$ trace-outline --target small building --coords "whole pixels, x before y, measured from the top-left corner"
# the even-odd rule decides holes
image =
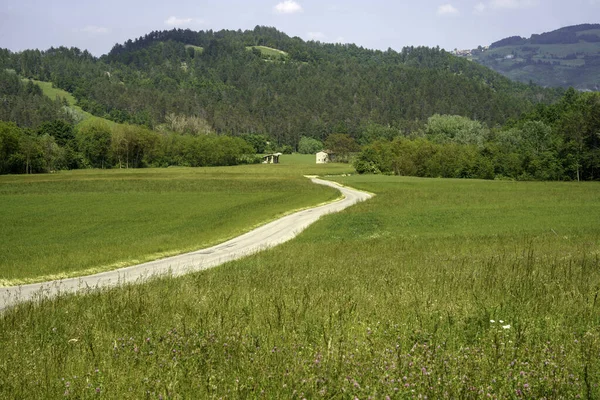
[[[262,163],[265,164],[278,164],[279,162],[279,157],[283,154],[281,153],[271,153],[273,154],[268,154],[263,156],[262,159],[263,159]]]
[[[324,150],[317,153],[316,154],[316,163],[318,164],[322,164],[332,162],[334,161],[334,153],[328,150]]]

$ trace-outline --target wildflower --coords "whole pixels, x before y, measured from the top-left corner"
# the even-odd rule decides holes
[[[504,321],[503,320],[499,320],[500,323],[504,323]]]
[[[78,339],[74,338],[73,338],[69,340],[68,339],[68,343],[74,343],[78,342]]]
[[[511,325],[509,324],[505,325],[503,325],[502,328],[505,329],[510,329],[511,327]]]
[[[490,320],[490,323],[495,323],[495,320]]]

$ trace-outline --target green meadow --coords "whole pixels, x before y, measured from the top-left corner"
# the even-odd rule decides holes
[[[188,168],[67,171],[55,174],[0,176],[0,232],[3,239],[0,243],[0,284],[9,285],[94,273],[186,252],[216,244],[291,211],[335,199],[340,194],[333,189],[315,185],[302,176],[302,171],[310,172],[345,171],[349,166],[330,165],[323,167],[297,164],[304,156],[283,156],[281,165],[258,165],[242,167],[192,169]]]
[[[213,269],[176,278],[160,278],[145,283],[19,305],[0,316],[0,391],[3,398],[113,398],[117,399],[218,398],[548,398],[600,398],[600,259],[600,186],[596,183],[521,182],[429,179],[382,176],[336,176],[335,181],[378,194],[373,199],[321,219],[294,240],[270,250]],[[253,180],[267,171],[273,184],[294,174],[254,166],[181,172],[195,176],[214,172],[237,188],[236,173]],[[306,164],[303,173],[318,169]]]

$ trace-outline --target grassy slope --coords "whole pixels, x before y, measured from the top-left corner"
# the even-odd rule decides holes
[[[58,97],[62,99],[66,99],[68,106],[75,115],[79,123],[88,123],[94,121],[102,121],[106,123],[111,127],[117,125],[115,122],[99,117],[93,115],[76,105],[76,100],[71,93],[55,87],[54,88],[52,83],[43,81],[33,80],[33,82],[39,85],[45,95],[52,99]]]
[[[373,176],[354,176],[337,179],[343,183],[377,193],[376,198],[321,220],[294,240],[274,249],[221,267],[175,279],[164,279],[83,296],[70,296],[35,306],[27,303],[5,313],[0,326],[0,387],[9,398],[54,398],[64,394],[85,397],[100,393],[109,398],[265,397],[269,398],[340,397],[453,398],[543,398],[599,397],[600,305],[597,299],[600,286],[600,230],[596,222],[600,219],[597,183],[548,183],[426,179]]]
[[[254,48],[260,50],[263,56],[276,59],[285,58],[288,56],[288,53],[284,51],[272,48],[265,46],[248,46],[246,47],[249,51]],[[185,45],[186,48],[194,48],[197,52],[202,53],[205,49],[202,47],[191,45]]]
[[[204,247],[234,236],[288,211],[333,199],[338,195],[335,190],[313,185],[300,175],[299,170],[314,171],[316,166],[293,163],[292,157],[282,156],[282,165],[261,165],[232,168],[213,168],[195,169],[179,168],[159,169],[94,171],[75,171],[46,175],[0,177],[0,214],[2,237],[0,244],[0,283],[12,284],[100,271],[137,263]],[[318,168],[317,172],[346,171],[349,166],[328,165]],[[273,175],[275,169],[280,175]]]
[[[185,45],[186,48],[192,48],[197,52],[201,54],[202,52],[203,54],[204,49],[203,47],[191,45],[187,44],[189,45]]]
[[[255,48],[259,50],[262,54],[265,57],[278,60],[281,59],[286,59],[288,55],[288,53],[284,51],[272,48],[265,46],[248,46],[247,49],[251,49]]]

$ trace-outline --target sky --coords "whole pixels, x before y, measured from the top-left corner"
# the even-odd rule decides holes
[[[45,50],[52,46],[72,46],[87,50],[97,56],[108,53],[114,44],[139,37],[154,30],[167,30],[175,28],[198,30],[252,29],[257,25],[274,27],[290,36],[298,36],[305,40],[318,40],[324,42],[354,43],[367,48],[400,50],[405,46],[439,46],[447,50],[475,48],[479,45],[485,46],[503,38],[516,35],[527,37],[566,26],[584,23],[600,23],[600,0],[428,0],[396,1],[368,0],[267,0],[247,1],[233,0],[207,1],[109,0],[99,1],[77,0],[3,0],[0,4],[0,47],[16,51],[35,48]]]

